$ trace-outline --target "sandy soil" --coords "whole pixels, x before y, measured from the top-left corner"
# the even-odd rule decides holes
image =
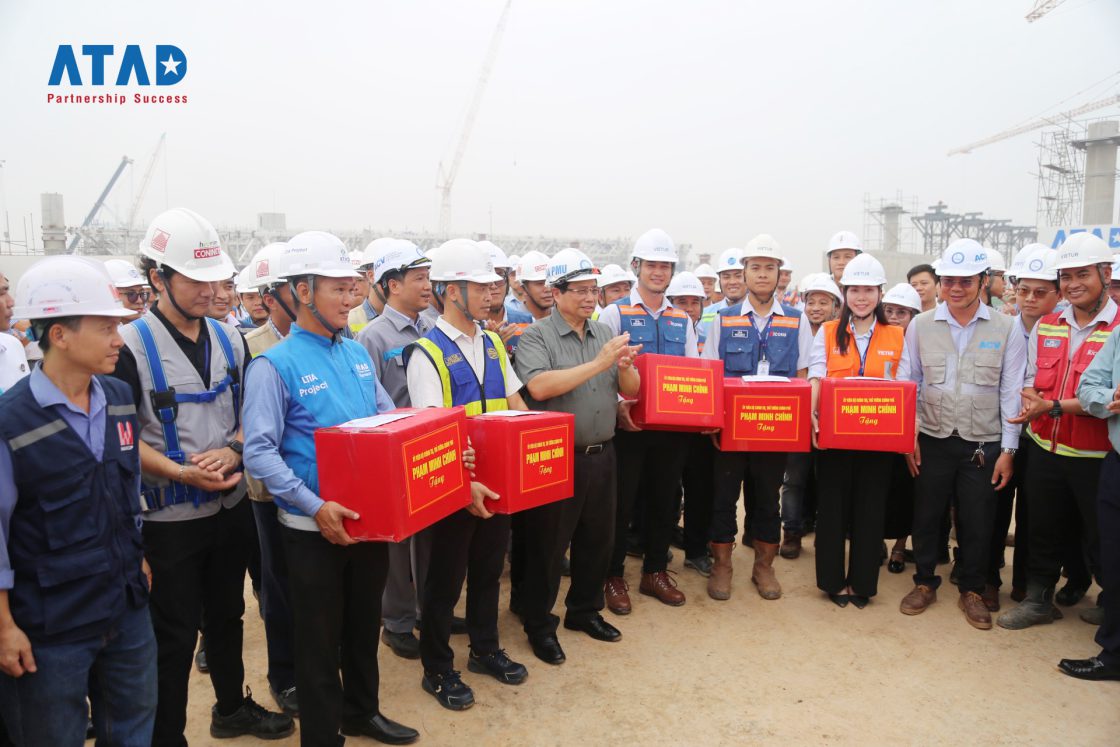
[[[776,560],[786,596],[774,602],[760,599],[749,580],[750,550],[735,549],[736,585],[730,602],[714,602],[705,595],[705,578],[682,568],[680,550],[671,566],[688,598],[686,606],[671,609],[637,593],[638,560],[627,560],[635,611],[623,619],[606,613],[625,638],[611,645],[560,629],[568,661],[556,668],[534,658],[515,617],[503,607],[500,619],[502,640],[510,655],[530,668],[528,682],[514,688],[466,671],[467,638],[456,636],[457,664],[477,695],[475,708],[458,714],[443,709],[420,688],[420,663],[401,659],[380,647],[382,712],[421,731],[421,743],[435,745],[465,744],[477,740],[502,745],[640,744],[644,745],[789,744],[949,744],[1120,745],[1120,683],[1085,683],[1061,675],[1054,667],[1060,658],[1095,655],[1094,629],[1078,619],[1077,612],[1090,604],[1098,589],[1056,623],[1019,632],[971,629],[957,608],[955,588],[946,582],[938,603],[919,617],[904,617],[896,605],[911,586],[911,565],[903,575],[881,574],[880,593],[865,610],[835,608],[815,587],[811,538],[799,560]],[[248,683],[261,703],[273,707],[264,674],[266,661],[263,630],[252,595],[247,593],[245,656]],[[208,729],[213,696],[208,679],[194,671],[191,682],[188,737],[193,745],[212,744]],[[262,744],[247,737],[224,744]],[[1001,598],[1005,610],[1010,604],[1007,585]],[[298,735],[274,744],[298,744]]]

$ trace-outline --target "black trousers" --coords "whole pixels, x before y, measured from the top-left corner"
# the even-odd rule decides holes
[[[253,518],[247,497],[233,507],[204,518],[174,522],[145,522],[143,526],[145,553],[153,573],[150,610],[157,643],[158,701],[152,744],[157,745],[186,745],[185,731],[189,681],[200,618],[212,684],[220,713],[230,714],[243,703],[244,668],[242,659],[244,596],[243,590],[250,544],[246,540],[252,530]]]
[[[617,499],[614,542],[608,576],[623,576],[626,550],[626,531],[640,488],[645,487],[644,496],[645,509],[642,530],[644,553],[643,574],[666,570],[666,557],[676,519],[676,498],[688,451],[688,437],[692,434],[660,431],[643,431],[637,432],[619,431],[614,439],[617,468]]]
[[[1031,519],[1030,530],[1030,564],[1028,568],[1028,580],[1050,588],[1057,584],[1063,563],[1066,559],[1071,537],[1078,537],[1077,544],[1085,549],[1092,575],[1100,579],[1100,543],[1098,531],[1096,499],[1101,470],[1101,459],[1060,456],[1040,447],[1032,441],[1030,445],[1029,470],[1027,478],[1031,485],[1029,494]],[[1076,580],[1071,572],[1071,582]]]
[[[910,536],[913,523],[916,483],[915,478],[911,476],[904,455],[896,454],[891,457],[891,465],[886,503],[884,539],[902,539]]]
[[[897,455],[889,453],[826,449],[818,452],[818,515],[815,542],[815,562],[817,587],[828,593],[841,593],[849,584],[856,595],[876,596],[890,476]],[[850,535],[851,541],[845,568],[845,539]]]
[[[710,535],[711,541],[718,543],[734,542],[737,529],[736,508],[741,491],[744,497],[746,516],[743,544],[756,540],[777,545],[781,540],[781,525],[779,501],[787,457],[785,452],[727,452],[716,450],[713,457],[714,503]]]
[[[982,593],[988,574],[988,560],[996,507],[996,492],[991,482],[995,464],[1000,454],[1000,441],[983,443],[984,467],[979,467],[971,461],[978,444],[953,436],[938,439],[921,433],[919,440],[921,463],[917,483],[917,495],[912,536],[916,563],[915,584],[923,584],[935,589],[939,587],[941,579],[936,572],[943,516],[952,495],[957,499],[956,526],[959,549],[960,591]]]
[[[688,452],[682,478],[683,495],[684,547],[686,559],[706,556],[714,502],[714,458],[716,449],[709,434],[688,434]]]
[[[997,491],[997,503],[992,535],[989,548],[988,569],[988,583],[999,589],[1002,585],[1000,563],[1004,558],[1007,540],[1012,514],[1016,516],[1016,546],[1014,554],[1012,588],[1025,589],[1026,567],[1019,564],[1024,563],[1028,553],[1029,541],[1026,519],[1026,493],[1028,456],[1029,452],[1028,443],[1034,444],[1030,437],[1024,436],[1021,440],[1014,459],[1014,471],[1012,479],[1005,488]],[[1024,523],[1020,524],[1020,514]]]
[[[1095,637],[1096,643],[1103,647],[1099,657],[1111,666],[1120,666],[1120,543],[1116,540],[1120,535],[1120,456],[1113,450],[1102,461],[1097,498],[1097,508],[1099,533],[1109,539],[1101,544],[1100,567],[1100,579],[1102,587],[1100,602],[1104,609],[1104,622],[1098,629]]]
[[[424,671],[443,674],[453,669],[454,653],[450,645],[451,627],[454,610],[462,592],[464,580],[467,584],[466,618],[471,650],[478,654],[492,653],[499,648],[497,621],[500,582],[510,530],[510,515],[496,514],[487,520],[479,518],[462,508],[430,527],[432,547],[422,601],[420,649]]]
[[[539,506],[520,513],[526,538],[525,573],[520,592],[520,598],[524,616],[524,629],[531,641],[556,632],[560,618],[552,613],[559,591],[563,554],[570,544],[571,581],[565,602],[567,620],[581,623],[598,617],[604,605],[603,593],[614,535],[616,488],[616,459],[612,445],[608,442],[600,453],[590,455],[576,451],[574,459],[574,495],[569,499]]]
[[[379,712],[379,675],[377,654],[382,595],[388,568],[386,544],[378,542],[364,542],[346,546],[331,544],[318,532],[281,527],[281,533],[286,557],[294,616],[296,684],[300,708],[300,740],[303,747],[336,745],[342,722],[359,722]]]
[[[272,502],[253,501],[251,505],[259,538],[261,574],[260,605],[265,629],[268,659],[267,677],[271,687],[279,692],[295,686],[295,669],[293,635],[294,622],[291,603],[287,568],[278,518],[278,507]]]

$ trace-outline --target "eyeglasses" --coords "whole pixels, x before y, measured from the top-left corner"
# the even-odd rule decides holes
[[[1043,288],[1030,289],[1025,287],[1017,287],[1015,292],[1018,297],[1025,299],[1032,297],[1037,300],[1044,300],[1049,294],[1057,292],[1053,289]]]
[[[127,290],[120,293],[129,303],[148,302],[151,296],[151,292],[148,290],[136,291],[131,290]]]
[[[948,288],[951,288],[955,286],[966,289],[973,286],[975,280],[976,280],[975,276],[962,277],[944,276],[940,278],[941,284]]]
[[[569,288],[560,292],[565,293],[570,293],[581,298],[585,298],[597,295],[598,291],[597,287],[585,287],[581,288]]]

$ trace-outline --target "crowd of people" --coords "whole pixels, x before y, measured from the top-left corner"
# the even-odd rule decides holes
[[[668,566],[675,545],[714,601],[732,598],[736,563],[765,601],[784,595],[775,558],[797,559],[810,533],[821,601],[863,609],[876,599],[881,568],[901,574],[912,564],[914,587],[898,602],[901,614],[917,616],[936,602],[946,562],[965,622],[985,631],[1001,609],[1003,560],[1014,516],[1010,606],[994,622],[1009,631],[1053,622],[1097,581],[1104,590],[1082,617],[1097,629],[1098,656],[1060,661],[1064,674],[1085,679],[1120,679],[1120,548],[1099,539],[1120,533],[1120,307],[1120,272],[1104,239],[1077,232],[1056,249],[1028,244],[1010,262],[969,238],[952,242],[934,264],[919,264],[890,289],[883,265],[847,230],[833,236],[824,253],[827,270],[793,281],[793,269],[778,242],[765,233],[687,272],[668,233],[654,228],[637,238],[627,265],[596,266],[579,248],[509,257],[492,242],[455,239],[425,251],[406,239],[381,238],[353,253],[333,234],[311,230],[262,248],[239,272],[210,221],[179,207],[153,220],[134,260],[54,256],[33,264],[12,288],[0,274],[0,357],[0,740],[30,747],[80,744],[90,730],[101,745],[184,745],[191,665],[207,671],[214,690],[210,737],[284,738],[299,728],[301,745],[336,745],[357,734],[391,744],[410,744],[420,733],[382,713],[379,701],[378,644],[418,664],[419,685],[444,709],[472,707],[475,693],[455,665],[455,636],[465,635],[467,670],[514,687],[527,681],[528,667],[508,656],[499,638],[500,578],[509,562],[509,610],[519,618],[534,656],[549,666],[565,663],[557,605],[562,576],[571,576],[561,617],[564,629],[614,644],[624,636],[605,616],[633,615],[625,557],[641,557],[637,591],[671,607],[688,602]],[[492,512],[492,487],[471,481],[471,504],[400,543],[356,541],[344,522],[359,517],[343,496],[320,495],[314,432],[397,408],[460,407],[470,416],[504,410],[541,410],[574,414],[574,495],[511,515]],[[813,449],[808,452],[721,451],[716,433],[642,429],[631,414],[641,383],[635,358],[644,353],[721,360],[725,376],[807,378],[812,390]],[[817,447],[817,415],[822,379],[868,377],[917,382],[916,440],[906,454]],[[247,573],[264,622],[271,709],[258,704],[245,684],[243,622]],[[462,459],[471,473],[488,454],[467,448]],[[466,584],[465,618],[454,614]]]

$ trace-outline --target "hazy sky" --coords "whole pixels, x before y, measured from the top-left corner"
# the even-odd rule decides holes
[[[453,232],[501,232],[612,238],[660,226],[680,241],[717,252],[764,231],[774,234],[799,265],[816,267],[829,235],[842,227],[863,231],[862,195],[893,196],[898,189],[927,206],[943,199],[952,208],[1034,224],[1036,137],[1022,136],[964,156],[945,157],[948,149],[1119,89],[1120,84],[1074,96],[1120,69],[1120,4],[1114,0],[1071,0],[1034,25],[1023,20],[1032,0],[984,0],[821,2],[514,0],[509,23],[454,191]],[[81,221],[123,154],[138,159],[135,173],[126,172],[110,203],[125,214],[160,132],[168,132],[167,152],[143,207],[145,221],[169,203],[192,207],[221,225],[253,225],[258,211],[284,211],[292,228],[435,229],[438,221],[437,165],[450,157],[487,45],[505,0],[380,2],[6,2],[0,5],[0,150],[6,207],[13,218],[39,211],[39,192],[62,192],[69,225]],[[105,43],[142,45],[151,67],[156,43],[175,44],[189,57],[184,82],[151,93],[189,95],[188,105],[47,105],[47,92],[116,93],[115,87],[49,88],[47,82],[57,45]]]

